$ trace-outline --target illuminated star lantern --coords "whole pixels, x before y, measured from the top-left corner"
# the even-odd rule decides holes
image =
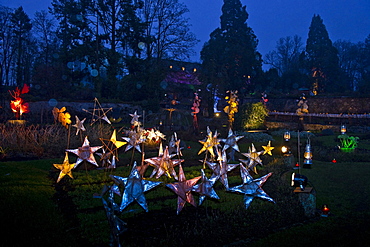
[[[223,148],[222,151],[226,151],[230,147],[238,152],[240,152],[239,148],[237,144],[237,143],[240,139],[244,137],[245,136],[235,136],[233,133],[232,129],[230,128],[229,130],[227,139],[222,139],[218,140],[225,143]]]
[[[139,152],[141,153],[141,150],[140,145],[143,141],[141,134],[135,131],[130,131],[128,137],[123,137],[121,138],[127,142],[127,145],[125,151],[126,152],[132,148],[134,148]]]
[[[86,130],[83,124],[85,123],[83,122],[87,119],[85,118],[82,120],[79,119],[77,115],[75,116],[76,122],[73,126],[72,124],[72,126],[77,128],[76,133],[76,135],[78,135],[80,131],[86,131]]]
[[[130,174],[128,178],[124,178],[117,176],[109,175],[113,180],[124,186],[125,189],[122,196],[122,201],[120,207],[121,213],[131,202],[137,201],[142,208],[148,213],[148,208],[144,194],[146,192],[152,189],[163,182],[156,182],[143,179],[142,178],[139,173],[136,166],[136,162],[135,162]]]
[[[165,140],[165,135],[159,131],[154,129],[153,127],[150,131],[146,131],[147,137],[145,138],[149,141],[158,142],[161,140]]]
[[[144,161],[155,167],[151,176],[151,177],[156,173],[156,177],[157,179],[163,175],[164,174],[169,178],[173,177],[177,180],[178,178],[175,170],[174,167],[180,164],[185,160],[181,159],[176,159],[172,160],[173,155],[169,155],[168,146],[164,151],[162,156],[155,157],[153,158],[145,159]]]
[[[59,182],[63,177],[67,175],[71,178],[73,179],[72,173],[72,169],[75,167],[75,163],[70,164],[69,161],[68,157],[68,153],[66,151],[65,156],[63,163],[64,164],[53,164],[54,167],[60,170],[61,170],[59,176],[57,180],[57,183],[59,183]]]
[[[266,153],[270,155],[272,155],[272,152],[271,151],[275,148],[271,146],[271,141],[269,141],[267,146],[262,146],[264,150],[263,155],[267,154]]]
[[[96,122],[100,120],[103,120],[109,124],[111,124],[111,123],[106,114],[110,111],[112,111],[112,108],[103,108],[97,98],[94,98],[94,107],[91,113],[90,111],[89,111],[85,109],[81,109],[84,111],[91,114],[92,116],[92,118],[90,126],[91,126]]]
[[[272,174],[273,173],[269,173],[266,175],[257,179],[253,179],[253,178],[249,173],[247,169],[243,166],[240,166],[240,170],[242,179],[243,180],[243,184],[233,187],[228,190],[231,192],[235,192],[244,194],[244,200],[245,208],[247,209],[250,205],[254,198],[256,197],[275,203],[273,199],[270,197],[268,195],[262,188],[263,185]]]
[[[132,117],[131,124],[135,127],[140,126],[141,124],[138,119],[140,119],[138,118],[142,116],[140,115],[138,115],[137,112],[136,110],[134,114],[128,114]]]
[[[206,177],[203,169],[201,169],[202,176],[201,177],[201,183],[194,186],[192,190],[192,191],[196,192],[200,195],[199,198],[199,205],[201,205],[204,200],[206,196],[212,198],[216,199],[220,199],[219,197],[213,188],[213,186],[218,178],[215,176],[214,176],[210,179],[209,179]]]
[[[252,148],[249,148],[249,153],[241,153],[248,158],[249,158],[248,160],[244,160],[240,159],[240,161],[246,165],[248,170],[249,170],[253,169],[256,174],[257,174],[257,172],[256,165],[258,164],[263,165],[262,162],[261,158],[259,157],[263,152],[264,151],[257,152],[253,143],[252,144]]]
[[[218,157],[217,162],[212,162],[206,161],[206,162],[209,167],[213,172],[214,175],[225,187],[227,191],[229,188],[228,181],[228,177],[227,173],[232,170],[236,168],[240,164],[228,164],[227,161],[226,153],[219,150],[218,151]]]
[[[101,167],[107,167],[111,165],[113,163],[110,160],[110,159],[112,155],[112,153],[108,152],[106,152],[102,147],[101,151],[103,152],[99,153],[95,153],[100,157]]]
[[[177,139],[177,135],[175,131],[174,134],[174,136],[173,134],[169,143],[169,152],[170,154],[175,153],[180,156],[182,156],[180,144],[181,143],[180,139]]]
[[[178,195],[178,200],[177,205],[178,203],[177,212],[178,215],[185,205],[186,201],[187,202],[196,207],[196,202],[195,204],[194,198],[191,192],[192,192],[193,187],[198,181],[201,177],[201,176],[193,178],[193,179],[186,180],[185,174],[184,173],[181,164],[179,166],[179,178],[178,182],[166,184],[167,187],[169,188]]]
[[[117,141],[116,132],[115,128],[112,134],[110,139],[108,140],[101,138],[99,138],[103,144],[104,146],[109,152],[110,153],[115,156],[115,157],[118,161],[118,149],[124,145],[128,143],[124,141]],[[104,142],[107,141],[108,141],[108,143]]]
[[[218,134],[216,130],[214,136],[207,125],[207,137],[205,141],[198,141],[203,145],[202,149],[198,152],[198,155],[205,151],[209,152],[210,153],[212,158],[216,157],[215,156],[213,149],[213,148],[217,148],[220,144],[218,139],[217,138]]]
[[[108,222],[110,226],[112,239],[114,246],[120,246],[120,241],[119,237],[123,232],[127,230],[126,226],[127,224],[122,220],[114,214],[115,208],[114,209],[114,204],[109,203],[105,200],[102,197],[102,202],[105,210]]]
[[[159,168],[160,160],[161,160],[164,153],[163,148],[163,147],[162,143],[160,143],[158,155],[157,157],[149,158],[150,159],[145,159],[144,162],[146,163],[143,167],[139,169],[140,174],[143,176],[143,173],[144,175],[146,169],[149,164],[153,166],[154,168],[150,177],[151,178],[156,174]]]
[[[103,146],[90,147],[89,142],[87,137],[85,137],[84,142],[82,145],[83,146],[76,149],[68,149],[65,151],[73,153],[78,156],[77,160],[75,164],[75,168],[76,167],[83,161],[86,161],[98,167],[98,165],[94,157],[93,153],[102,148]]]

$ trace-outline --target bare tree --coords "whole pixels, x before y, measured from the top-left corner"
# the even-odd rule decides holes
[[[273,68],[277,69],[280,76],[285,73],[292,70],[296,69],[299,61],[299,57],[303,50],[303,45],[301,37],[296,35],[292,37],[288,36],[284,38],[280,38],[277,42],[276,46],[276,50],[269,52],[264,59],[264,63],[269,65]]]
[[[159,59],[176,59],[174,60],[188,59],[194,52],[192,48],[198,41],[195,36],[190,30],[190,25],[187,18],[183,15],[189,11],[183,3],[179,3],[178,0],[144,0],[144,7],[141,15],[145,23],[147,23],[147,27],[145,32],[146,38],[146,52],[147,58],[155,57]]]
[[[0,86],[4,85],[8,85],[12,84],[11,76],[10,74],[12,65],[14,64],[15,49],[13,49],[14,45],[14,39],[12,35],[11,19],[12,15],[12,9],[8,8],[9,7],[0,6],[0,81]]]

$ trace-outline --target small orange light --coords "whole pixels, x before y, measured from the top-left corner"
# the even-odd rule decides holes
[[[323,217],[327,217],[329,215],[330,211],[330,210],[326,204],[325,203],[322,207],[321,211],[322,211],[321,217],[322,216]]]

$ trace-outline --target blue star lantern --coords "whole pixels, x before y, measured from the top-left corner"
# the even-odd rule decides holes
[[[273,199],[270,197],[268,195],[262,188],[263,185],[272,174],[273,173],[269,173],[266,175],[257,179],[253,179],[253,178],[249,173],[247,169],[243,166],[240,166],[241,175],[243,182],[243,184],[233,187],[228,190],[231,192],[235,192],[244,194],[244,201],[246,209],[248,208],[255,197],[258,197],[265,200],[275,203]]]
[[[122,201],[120,207],[121,213],[128,205],[134,201],[137,201],[144,210],[148,213],[148,208],[144,194],[147,191],[159,185],[161,182],[148,181],[142,178],[138,171],[136,167],[136,161],[128,178],[124,178],[117,176],[111,175],[111,178],[116,182],[124,186],[125,189],[122,196]]]

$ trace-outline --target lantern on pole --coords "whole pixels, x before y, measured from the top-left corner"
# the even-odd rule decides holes
[[[289,130],[288,132],[287,130],[284,134],[284,137],[285,141],[289,141],[291,137],[290,134]]]
[[[311,148],[310,141],[309,138],[305,148],[304,157],[304,167],[307,168],[311,168],[312,162],[312,153]]]
[[[341,125],[341,134],[346,134],[346,130],[347,132],[346,127],[345,125]]]
[[[283,145],[281,149],[282,154],[285,155],[290,155],[291,152],[289,143],[290,137],[290,132],[288,131],[286,131],[283,136],[285,143]]]

